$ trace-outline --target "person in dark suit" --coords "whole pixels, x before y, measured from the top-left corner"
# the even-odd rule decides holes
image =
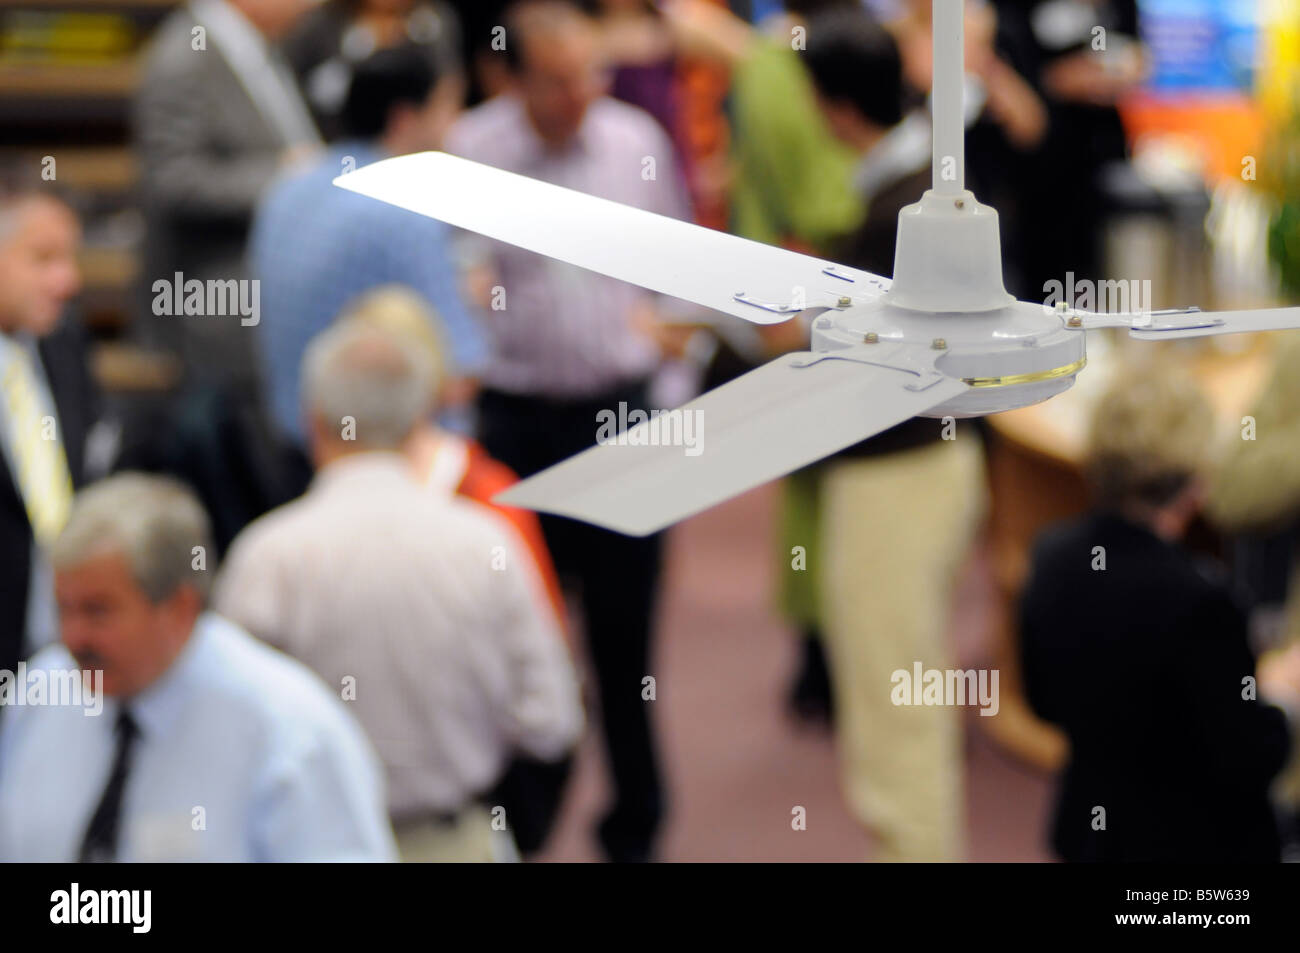
[[[1060,786],[1050,842],[1058,855],[1070,862],[1222,862],[1279,860],[1279,837],[1268,795],[1270,781],[1283,765],[1289,749],[1287,714],[1264,698],[1296,711],[1297,683],[1293,658],[1281,679],[1256,670],[1244,618],[1221,581],[1202,567],[1179,543],[1202,504],[1201,480],[1213,434],[1213,415],[1194,384],[1158,366],[1123,375],[1098,404],[1091,423],[1088,471],[1097,501],[1093,510],[1075,522],[1046,531],[1035,546],[1030,579],[1018,607],[1025,687],[1029,702],[1041,717],[1062,727],[1069,739],[1070,755]]]
[[[1015,51],[1016,63],[1044,100],[1050,117],[1047,135],[1030,162],[1017,165],[1012,185],[1020,218],[1016,263],[1023,269],[1023,295],[1042,298],[1046,282],[1063,280],[1068,270],[1094,280],[1104,278],[1104,229],[1108,206],[1102,178],[1107,167],[1126,162],[1130,151],[1118,104],[1142,84],[1147,71],[1138,0],[995,0],[1001,41]]]
[[[193,0],[180,6],[158,27],[144,57],[142,79],[133,109],[134,143],[141,164],[141,197],[146,223],[141,302],[147,316],[137,329],[143,343],[182,357],[187,381],[251,391],[257,383],[255,337],[261,314],[173,314],[163,306],[174,297],[173,283],[247,280],[245,246],[256,201],[279,171],[320,145],[320,136],[288,66],[274,44],[309,6],[306,0]]]
[[[0,670],[13,671],[19,661],[56,637],[52,581],[45,553],[66,518],[74,488],[82,484],[86,437],[94,418],[95,399],[84,358],[83,336],[79,323],[60,319],[81,284],[77,261],[81,230],[72,209],[40,187],[7,178],[0,186],[0,566]]]
[[[213,517],[215,545],[222,551],[245,524],[271,507],[288,500],[302,473],[268,427],[258,368],[262,318],[277,320],[263,305],[260,284],[247,270],[246,245],[256,202],[278,174],[309,158],[322,142],[290,68],[275,45],[311,6],[308,0],[190,0],[176,8],[157,29],[143,58],[143,75],[133,108],[134,144],[140,163],[140,198],[146,225],[141,271],[140,314],[130,330],[139,345],[177,357],[183,370],[177,389],[158,401],[141,401],[126,417],[120,467],[172,475],[192,485]]]

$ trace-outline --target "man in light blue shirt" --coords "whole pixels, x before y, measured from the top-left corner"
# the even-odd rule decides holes
[[[487,338],[463,302],[451,244],[451,229],[445,224],[335,187],[331,181],[341,174],[390,156],[436,148],[457,110],[460,83],[453,77],[438,79],[426,53],[417,48],[401,47],[378,52],[357,66],[343,115],[352,138],[271,187],[258,209],[250,241],[251,269],[261,283],[261,347],[271,418],[300,445],[305,445],[299,398],[299,367],[308,343],[360,294],[386,284],[405,284],[421,294],[438,313],[448,333],[447,347],[454,379],[475,378],[487,360]]]
[[[395,858],[380,765],[357,723],[338,698],[307,669],[203,608],[210,576],[205,560],[212,551],[205,514],[188,490],[165,478],[122,473],[81,492],[52,554],[63,641],[32,658],[0,732],[0,861],[387,861]],[[51,690],[67,681],[56,673],[80,671],[106,698]]]

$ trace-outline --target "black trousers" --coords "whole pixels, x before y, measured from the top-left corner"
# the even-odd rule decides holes
[[[585,622],[586,642],[596,675],[605,744],[614,788],[614,802],[599,827],[599,839],[611,860],[643,860],[652,857],[655,836],[666,806],[651,722],[651,701],[642,700],[643,678],[652,674],[650,651],[661,558],[661,537],[633,538],[563,517],[541,516],[542,528],[564,588],[579,598]],[[479,397],[480,439],[489,453],[525,478],[596,443],[598,414],[602,410],[618,411],[620,401],[626,401],[629,409],[648,409],[644,382],[589,399],[562,401],[485,390]]]

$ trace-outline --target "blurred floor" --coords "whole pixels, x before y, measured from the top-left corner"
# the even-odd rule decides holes
[[[671,800],[661,851],[663,861],[858,861],[871,859],[871,839],[849,816],[839,793],[832,738],[825,732],[797,727],[786,717],[783,701],[795,659],[795,640],[772,610],[774,490],[767,486],[685,523],[670,534],[656,667],[656,710]],[[1050,859],[1041,844],[1050,796],[1050,782],[1006,759],[985,739],[973,710],[967,716],[969,859],[977,861],[1034,861]],[[600,859],[591,834],[605,800],[606,784],[599,743],[590,733],[580,756],[559,825],[540,861],[590,861]],[[952,627],[959,666],[976,666],[986,657],[984,641],[993,590],[983,560],[976,556],[964,574]],[[791,830],[792,808],[806,808],[807,830]]]

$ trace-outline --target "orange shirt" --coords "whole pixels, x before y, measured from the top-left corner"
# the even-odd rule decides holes
[[[537,515],[529,510],[496,504],[491,498],[518,482],[518,476],[505,465],[489,456],[482,446],[468,438],[444,432],[439,434],[437,447],[432,457],[421,469],[420,478],[429,485],[448,490],[489,507],[513,526],[525,543],[554,610],[561,629],[568,636],[564,597]]]

